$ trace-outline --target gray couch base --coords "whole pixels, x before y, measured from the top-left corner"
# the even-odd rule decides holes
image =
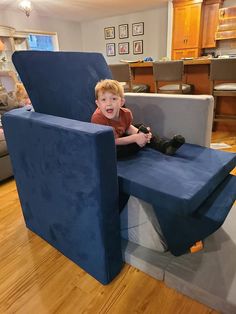
[[[0,181],[2,181],[12,176],[13,176],[13,172],[11,163],[10,158],[10,157],[11,156],[7,155],[0,158]]]
[[[222,227],[204,241],[204,250],[193,254],[187,254],[176,257],[167,252],[166,253],[158,252],[142,247],[126,240],[122,240],[123,259],[127,263],[137,268],[155,278],[164,281],[166,285],[195,300],[223,313],[231,314],[236,313],[236,237],[235,225],[236,217],[236,206],[233,206],[229,214]]]

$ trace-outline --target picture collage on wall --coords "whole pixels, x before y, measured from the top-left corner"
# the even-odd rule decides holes
[[[118,25],[118,38],[122,40],[122,41],[117,44],[111,41],[116,38],[115,26],[104,28],[104,34],[105,40],[109,40],[109,41],[106,45],[106,54],[109,58],[116,55],[116,48],[118,54],[121,55],[129,54],[131,49],[130,45],[130,41],[128,40],[129,36],[129,25],[127,24],[120,24],[122,25]],[[136,23],[131,24],[131,35],[134,36],[140,36],[144,35],[144,22],[140,22]],[[132,45],[132,51],[134,55],[141,54],[143,54],[143,40],[137,39],[138,40],[133,40]]]

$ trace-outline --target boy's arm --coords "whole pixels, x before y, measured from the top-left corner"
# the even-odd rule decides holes
[[[126,131],[126,132],[128,135],[137,134],[139,130],[137,129],[139,128],[137,128],[131,124],[127,130]]]
[[[138,133],[138,129],[132,125],[130,125],[130,126],[126,131],[126,133],[129,135],[124,137],[118,138],[115,139],[115,144],[118,145],[126,145],[130,144],[135,143],[141,147],[144,147],[150,139],[148,134],[141,133],[143,132]]]

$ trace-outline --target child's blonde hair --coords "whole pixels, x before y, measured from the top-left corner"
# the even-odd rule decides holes
[[[28,99],[28,95],[23,84],[21,83],[16,83],[16,98],[19,103],[26,101]]]
[[[122,98],[124,98],[124,89],[120,82],[110,79],[106,79],[98,82],[95,87],[95,94],[96,100],[98,99],[98,95],[100,92],[103,93],[108,91],[109,92]]]

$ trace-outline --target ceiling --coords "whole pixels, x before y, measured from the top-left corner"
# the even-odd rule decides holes
[[[168,0],[99,0],[31,0],[33,9],[32,14],[37,14],[37,15],[50,17],[80,22],[114,16],[122,15],[141,11],[150,10],[159,6],[164,3],[167,3]],[[0,10],[14,10],[19,11],[18,6],[19,0],[0,0]]]

